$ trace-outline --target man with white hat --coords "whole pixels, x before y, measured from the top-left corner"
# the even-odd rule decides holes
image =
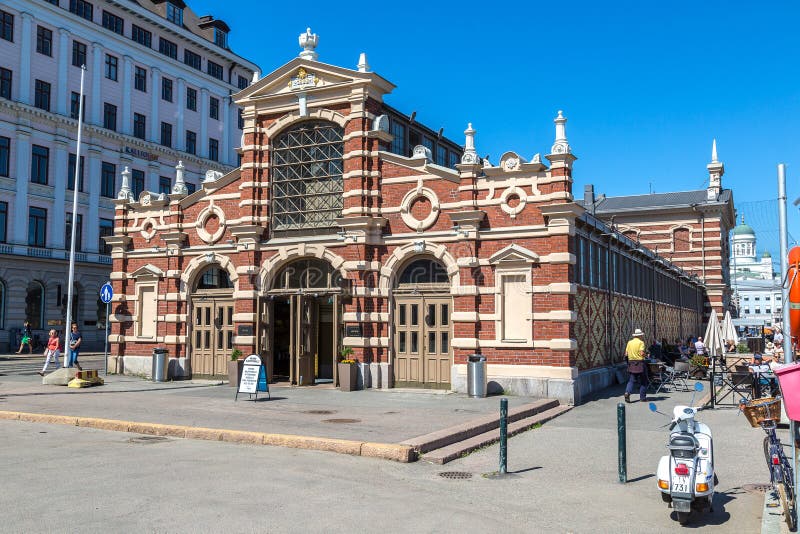
[[[644,360],[645,356],[645,345],[642,339],[644,334],[640,328],[636,328],[631,339],[627,344],[625,354],[628,366],[629,378],[624,397],[626,402],[630,403],[630,396],[633,391],[634,385],[638,383],[639,389],[640,401],[646,401],[646,391],[649,383],[645,364]]]

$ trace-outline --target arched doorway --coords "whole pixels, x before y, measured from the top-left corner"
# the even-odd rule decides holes
[[[328,262],[315,258],[303,258],[291,262],[280,268],[272,280],[271,288],[260,301],[259,342],[262,354],[267,358],[268,374],[271,379],[288,381],[298,385],[311,385],[319,383],[337,383],[336,363],[341,339],[341,297],[343,293],[344,282],[340,274]]]
[[[215,264],[208,267],[198,276],[194,284],[191,301],[192,333],[190,334],[192,342],[191,358],[193,375],[204,376],[227,376],[227,363],[233,349],[234,326],[233,319],[234,310],[233,285],[226,270]]]
[[[451,350],[452,328],[451,324],[452,302],[449,277],[444,266],[432,257],[420,257],[412,260],[401,269],[393,291],[394,303],[393,329],[394,333],[394,357],[393,370],[395,387],[416,387],[449,389],[452,360]]]

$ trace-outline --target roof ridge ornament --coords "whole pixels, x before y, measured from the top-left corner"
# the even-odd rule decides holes
[[[558,110],[558,115],[554,120],[555,126],[555,141],[551,149],[551,154],[567,154],[571,152],[571,148],[567,140],[566,133],[566,126],[567,118],[563,117],[563,110]]]
[[[311,60],[317,60],[318,54],[315,50],[318,44],[318,35],[312,33],[310,27],[308,27],[305,33],[299,34],[299,45],[304,49],[299,55],[300,58]]]
[[[362,52],[359,57],[359,61],[357,66],[358,72],[365,73],[370,72],[370,67],[367,61],[366,53]]]
[[[121,174],[122,180],[120,191],[118,192],[117,199],[121,200],[125,200],[129,202],[133,202],[134,201],[132,192],[130,188],[130,180],[131,172],[128,166],[125,166]]]
[[[712,142],[712,151],[711,162],[714,163],[718,163],[718,158],[716,141],[715,137]]]
[[[465,148],[461,160],[461,164],[480,164],[480,158],[475,149],[474,138],[476,131],[469,122],[468,127],[464,132],[465,136]]]

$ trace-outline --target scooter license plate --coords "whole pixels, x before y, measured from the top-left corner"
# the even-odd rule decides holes
[[[691,486],[690,477],[686,476],[672,476],[671,492],[677,493],[691,493]]]

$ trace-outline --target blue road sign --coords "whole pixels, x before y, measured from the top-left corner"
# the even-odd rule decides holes
[[[113,289],[110,283],[105,283],[100,290],[100,298],[102,302],[107,304],[112,301],[113,295]]]

